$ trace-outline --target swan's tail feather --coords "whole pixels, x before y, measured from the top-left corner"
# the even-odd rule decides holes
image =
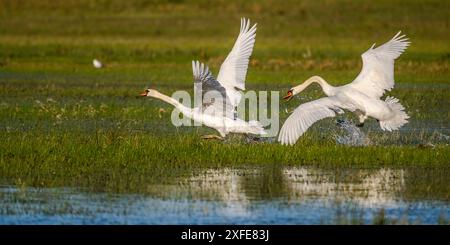
[[[251,135],[252,134],[265,135],[268,133],[266,132],[265,132],[263,127],[260,122],[255,120],[252,120],[248,122],[249,127]]]
[[[381,121],[379,122],[382,129],[388,131],[397,130],[401,127],[408,122],[409,117],[404,110],[406,109],[400,104],[398,99],[390,96],[389,96],[384,100],[393,112],[394,116],[387,120]]]

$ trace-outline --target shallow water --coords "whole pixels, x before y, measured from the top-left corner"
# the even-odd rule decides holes
[[[441,175],[428,172],[434,182],[429,182],[431,178],[415,179],[427,169],[350,169],[287,168],[233,169],[208,169],[172,184],[149,186],[155,190],[150,195],[96,193],[67,188],[23,188],[12,186],[0,186],[0,224],[7,224],[346,224],[350,223],[361,224],[383,223],[394,224],[440,224],[449,222],[450,210],[448,187],[445,173]],[[425,192],[421,192],[422,185],[426,186],[432,184],[441,186],[427,187]]]

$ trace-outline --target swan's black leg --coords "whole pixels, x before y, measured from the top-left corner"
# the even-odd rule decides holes
[[[364,126],[364,122],[356,124],[357,127],[363,127]]]

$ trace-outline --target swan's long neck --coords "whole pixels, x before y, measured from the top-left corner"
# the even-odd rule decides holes
[[[170,97],[159,92],[154,90],[151,94],[147,95],[161,100],[176,107],[178,109],[183,112],[191,109],[189,108],[188,108],[182,104],[178,101]]]
[[[313,83],[318,83],[321,87],[324,93],[328,96],[332,96],[334,93],[334,87],[328,84],[324,79],[319,76],[313,76],[305,81],[305,82],[293,88],[293,94],[297,94],[301,92]]]

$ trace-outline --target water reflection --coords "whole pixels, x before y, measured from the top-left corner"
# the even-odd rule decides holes
[[[389,168],[373,169],[324,169],[312,167],[282,167],[278,165],[269,165],[262,167],[255,167],[244,169],[213,169],[203,170],[192,176],[171,185],[155,187],[161,191],[153,195],[90,193],[72,189],[20,188],[8,186],[0,187],[0,223],[5,224],[185,224],[282,224],[359,223],[368,224],[376,222],[379,216],[392,223],[447,223],[450,214],[448,169],[433,171],[426,169],[393,169]]]
[[[320,171],[316,169],[307,169],[305,168],[284,170],[291,187],[291,195],[299,197],[307,196],[320,198],[327,197],[337,201],[345,201],[350,200],[364,206],[368,206],[391,205],[399,201],[399,194],[404,187],[405,182],[404,175],[405,170],[401,169],[392,169],[366,170],[351,170],[335,175],[332,170],[324,171]]]
[[[242,203],[247,203],[252,200],[265,200],[280,199],[292,201],[303,199],[331,199],[335,201],[352,201],[364,206],[393,204],[401,199],[400,195],[405,185],[405,169],[390,169],[382,168],[377,170],[367,169],[323,169],[302,167],[298,168],[284,168],[273,165],[265,168],[247,170],[237,169],[210,169],[187,180],[192,196],[196,198],[215,198],[225,202],[238,201]]]

